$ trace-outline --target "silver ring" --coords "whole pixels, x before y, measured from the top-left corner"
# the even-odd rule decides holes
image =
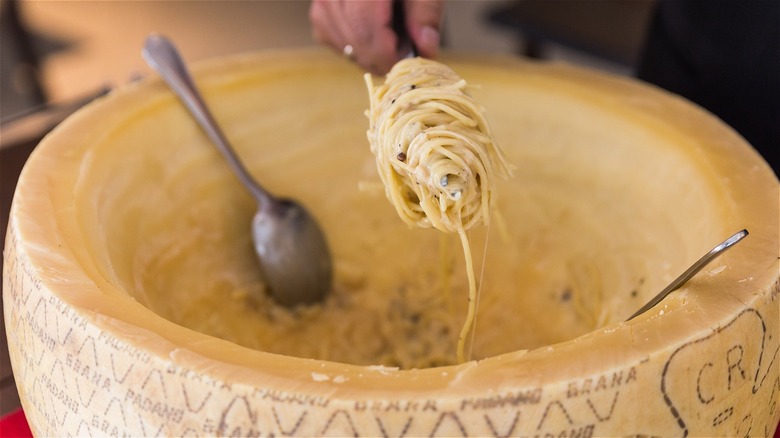
[[[354,47],[350,44],[348,44],[344,46],[343,51],[343,55],[347,58],[351,60],[355,59]]]

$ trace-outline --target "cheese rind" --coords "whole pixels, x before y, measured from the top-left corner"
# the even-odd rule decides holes
[[[25,412],[35,435],[211,435],[508,436],[702,435],[771,434],[780,419],[778,237],[778,181],[769,168],[741,138],[713,117],[678,98],[639,83],[569,67],[507,60],[451,57],[445,61],[471,83],[481,85],[477,98],[486,108],[497,136],[520,175],[544,164],[524,192],[501,195],[509,216],[522,213],[532,231],[538,232],[553,213],[560,228],[540,242],[521,232],[518,250],[544,256],[541,247],[569,258],[584,249],[567,234],[591,228],[593,234],[606,233],[597,220],[616,225],[626,212],[609,209],[602,218],[579,215],[576,225],[566,221],[565,213],[582,211],[568,191],[586,197],[589,204],[609,206],[609,198],[588,188],[617,186],[657,211],[659,224],[649,234],[627,228],[612,240],[656,251],[627,257],[626,266],[663,273],[643,282],[661,286],[713,245],[738,229],[749,228],[750,236],[655,309],[625,324],[618,313],[632,314],[631,301],[609,295],[580,303],[596,328],[562,341],[450,367],[404,370],[289,357],[252,350],[178,325],[145,308],[143,296],[132,295],[132,248],[140,231],[133,226],[132,197],[112,198],[110,190],[135,186],[143,192],[143,172],[157,172],[169,179],[182,176],[156,165],[166,153],[155,141],[186,145],[193,130],[185,114],[169,115],[178,104],[157,79],[131,85],[86,108],[57,128],[36,150],[21,176],[10,219],[4,262],[3,298],[12,365]],[[328,83],[346,83],[337,108],[355,111],[335,137],[360,142],[364,129],[361,112],[365,105],[359,71],[344,61],[316,50],[252,55],[205,64],[195,71],[230,133],[251,132],[250,109],[274,104],[278,113],[316,111],[335,103],[313,99],[309,108],[286,108],[283,103],[297,92],[312,93],[317,84],[304,86],[302,73],[315,66]],[[516,268],[538,284],[565,271],[573,281],[592,282],[603,271],[587,265],[560,266],[551,255],[542,266]],[[138,155],[114,156],[108,146],[122,136],[154,137],[151,145],[138,144]],[[152,128],[159,115],[170,117],[166,131]],[[214,157],[195,155],[186,157],[191,166]],[[269,173],[270,183],[285,186],[285,178]],[[581,147],[581,138],[608,139]],[[528,207],[544,197],[544,212]],[[684,255],[663,255],[664,248],[674,248]],[[609,289],[613,277],[602,277],[599,284]],[[541,297],[530,296],[528,305],[544,303]],[[125,235],[91,232],[123,229]],[[608,260],[598,250],[593,251],[594,260]],[[552,318],[536,308],[541,320]],[[665,199],[673,213],[662,209]],[[111,215],[120,208],[127,216]]]

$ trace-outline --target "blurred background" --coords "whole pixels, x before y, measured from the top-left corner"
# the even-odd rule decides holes
[[[43,135],[71,112],[113,87],[119,86],[149,73],[140,56],[143,40],[151,31],[166,34],[176,42],[188,62],[240,52],[308,46],[314,45],[308,19],[309,2],[304,0],[256,1],[203,0],[199,1],[76,1],[0,0],[0,83],[0,170],[1,236],[4,240],[8,211],[18,175],[27,157]],[[497,53],[565,61],[622,75],[633,75],[655,4],[653,0],[572,0],[474,1],[448,1],[442,35],[445,49],[460,52]],[[0,415],[16,410],[19,406],[6,347],[6,336],[3,328],[0,367],[1,372]]]

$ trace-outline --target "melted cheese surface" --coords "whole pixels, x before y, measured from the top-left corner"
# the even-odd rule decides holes
[[[255,206],[182,107],[166,104],[174,97],[161,93],[165,105],[151,105],[123,127],[106,134],[108,148],[97,144],[83,168],[88,177],[76,192],[83,229],[97,229],[91,249],[98,260],[108,260],[104,273],[140,303],[177,324],[254,349],[286,355],[358,364],[418,368],[455,363],[458,331],[465,318],[469,285],[457,237],[410,227],[399,220],[385,198],[373,158],[365,143],[365,92],[355,71],[357,86],[334,74],[314,82],[287,72],[246,90],[238,77],[202,84],[214,113],[252,172],[273,192],[302,201],[321,223],[332,248],[335,266],[335,290],[323,305],[290,310],[276,306],[266,295],[255,264],[249,228]],[[472,359],[563,342],[630,315],[700,255],[699,241],[720,224],[714,219],[675,216],[667,206],[671,203],[707,211],[714,195],[707,181],[691,176],[700,172],[679,149],[658,147],[664,136],[618,112],[596,111],[588,100],[556,95],[538,84],[490,87],[492,79],[465,65],[457,70],[470,83],[486,85],[473,89],[474,97],[488,110],[494,135],[517,170],[515,178],[497,181],[494,223],[488,232],[480,226],[468,232],[474,248],[482,248],[489,237],[488,252],[475,258],[475,272],[485,268]],[[144,169],[142,185],[137,173],[121,174],[123,168]],[[625,162],[647,163],[626,173]],[[656,169],[677,169],[659,180]],[[673,188],[685,182],[685,193]]]

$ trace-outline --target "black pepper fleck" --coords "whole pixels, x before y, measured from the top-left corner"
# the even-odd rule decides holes
[[[399,152],[397,156],[397,159],[400,161],[405,162],[407,158],[406,154],[403,152]]]

